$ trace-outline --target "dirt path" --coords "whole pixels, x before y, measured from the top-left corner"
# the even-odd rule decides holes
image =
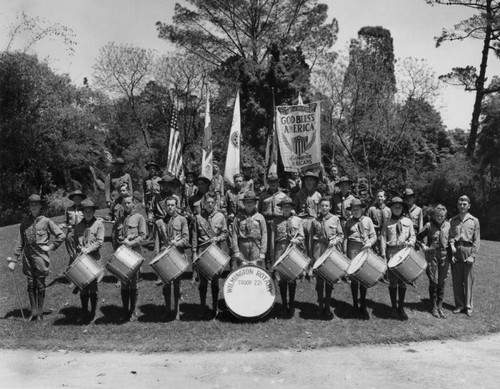
[[[437,341],[387,346],[370,346],[340,349],[329,349],[313,351],[291,351],[234,353],[156,354],[142,355],[130,353],[80,353],[63,351],[51,352],[20,350],[0,350],[0,388],[6,388],[109,387],[130,388],[167,386],[171,388],[299,388],[303,387],[322,388],[372,388],[402,387],[409,388],[455,388],[459,387],[496,388],[500,379],[500,334],[468,342],[452,341]]]

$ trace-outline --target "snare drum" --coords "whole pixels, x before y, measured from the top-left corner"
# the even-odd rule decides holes
[[[144,261],[144,258],[138,253],[128,247],[122,244],[115,252],[111,260],[107,263],[106,268],[122,282],[127,283],[134,275],[137,272]]]
[[[340,281],[343,277],[347,275],[347,270],[349,267],[350,263],[346,256],[345,256],[335,248],[333,247],[323,253],[319,259],[315,263],[312,270],[332,285]]]
[[[367,288],[374,286],[383,276],[387,269],[387,262],[375,254],[372,250],[367,248],[362,250],[352,261],[347,271],[350,278],[361,284]]]
[[[157,273],[164,283],[169,283],[173,281],[177,278],[189,268],[189,262],[185,255],[181,254],[175,247],[170,246],[164,251],[156,256],[149,264],[155,271]]]
[[[247,265],[239,268],[230,273],[225,281],[223,290],[225,302],[230,312],[235,316],[241,319],[257,319],[265,317],[271,310],[274,304],[276,293],[276,289],[275,284],[270,274],[261,267],[253,265]]]
[[[229,262],[230,258],[219,246],[213,243],[206,249],[202,253],[193,263],[194,266],[199,273],[207,279],[210,280],[214,277],[222,273],[224,269]]]
[[[427,267],[427,262],[422,251],[417,251],[410,246],[399,251],[390,259],[388,264],[389,270],[393,271],[402,281],[408,284],[412,284],[424,272]]]
[[[102,280],[104,273],[104,269],[95,261],[91,255],[87,254],[81,254],[75,259],[65,272],[64,275],[72,282],[81,290],[85,289],[88,285],[96,279],[99,281]]]
[[[282,278],[291,283],[295,281],[307,268],[311,260],[300,250],[293,245],[290,245],[287,249],[278,259],[274,264],[273,269],[277,271]]]

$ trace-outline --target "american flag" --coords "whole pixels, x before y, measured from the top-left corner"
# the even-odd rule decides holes
[[[171,173],[177,177],[183,175],[183,167],[182,148],[180,140],[180,133],[178,129],[178,118],[177,111],[173,111],[171,119],[170,128],[170,133],[168,154],[167,167],[167,171]]]

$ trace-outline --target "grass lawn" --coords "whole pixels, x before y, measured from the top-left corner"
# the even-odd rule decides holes
[[[51,273],[47,279],[48,286],[45,308],[45,322],[41,324],[23,322],[17,301],[12,276],[3,258],[11,255],[19,234],[18,225],[0,228],[0,348],[28,348],[54,350],[65,349],[88,351],[114,350],[143,352],[240,350],[244,351],[274,349],[311,349],[332,346],[345,346],[361,344],[393,343],[451,338],[465,338],[500,331],[500,302],[498,298],[500,268],[497,255],[500,251],[500,243],[483,241],[475,267],[475,311],[473,317],[452,314],[453,304],[451,275],[448,280],[444,306],[447,313],[447,319],[435,319],[429,314],[428,283],[425,275],[418,280],[416,288],[409,287],[407,294],[407,311],[410,321],[404,322],[391,319],[387,285],[379,284],[368,290],[368,309],[371,314],[370,321],[360,320],[351,313],[351,298],[349,284],[338,284],[334,290],[333,310],[336,316],[331,320],[319,320],[316,316],[316,295],[313,284],[305,281],[297,284],[297,307],[295,315],[291,320],[280,315],[281,307],[279,295],[270,316],[255,323],[239,322],[226,313],[217,321],[206,321],[197,319],[199,299],[197,285],[192,285],[187,278],[182,281],[181,321],[161,322],[160,318],[164,306],[161,286],[155,284],[153,271],[147,264],[154,254],[145,249],[146,263],[143,267],[138,306],[140,315],[139,322],[118,325],[121,303],[119,289],[115,288],[115,278],[108,274],[99,286],[98,322],[92,326],[81,326],[75,324],[80,305],[79,296],[72,294],[62,274],[68,263],[67,254],[64,245],[51,255]],[[29,314],[25,279],[19,265],[14,273],[21,293],[25,315]],[[105,260],[112,256],[111,243],[107,240],[101,254]],[[222,281],[219,304],[222,305]],[[207,301],[211,302],[210,291]]]

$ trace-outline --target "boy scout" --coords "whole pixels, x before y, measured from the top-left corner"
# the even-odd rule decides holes
[[[64,241],[65,235],[57,225],[50,219],[41,214],[42,204],[40,195],[33,194],[28,199],[29,203],[30,215],[20,224],[20,239],[14,251],[14,259],[8,258],[13,263],[18,262],[20,256],[22,261],[23,271],[27,278],[28,288],[28,294],[30,303],[31,311],[28,321],[34,320],[39,321],[43,321],[43,309],[45,297],[45,280],[49,272],[49,267],[50,261],[48,253],[57,249]],[[50,243],[51,235],[56,238]],[[9,266],[13,271],[15,266]]]

